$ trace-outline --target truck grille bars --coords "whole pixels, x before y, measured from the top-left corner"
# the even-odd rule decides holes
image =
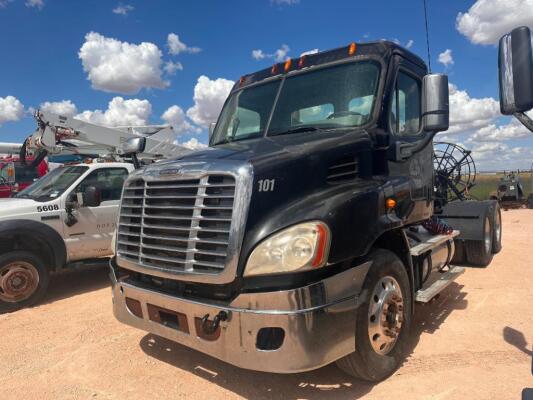
[[[198,177],[187,176],[173,180],[155,180],[146,181],[142,178],[136,178],[125,183],[118,225],[117,254],[122,259],[150,268],[171,272],[212,274],[222,272],[227,262],[236,184],[234,176],[223,174],[205,174]]]

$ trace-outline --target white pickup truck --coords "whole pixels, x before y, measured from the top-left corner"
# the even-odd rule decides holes
[[[10,199],[0,199],[0,313],[11,311],[34,304],[40,300],[46,292],[51,274],[76,264],[103,261],[112,254],[112,238],[115,228],[121,193],[124,180],[134,168],[132,164],[117,162],[94,162],[89,164],[68,165],[56,169]]]

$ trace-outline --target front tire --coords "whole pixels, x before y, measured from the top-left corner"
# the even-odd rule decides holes
[[[0,256],[0,313],[10,312],[33,305],[40,301],[46,292],[49,282],[49,272],[45,265],[37,256],[30,252],[26,251],[12,251]]]
[[[373,252],[370,257],[373,262],[365,280],[361,294],[363,301],[357,310],[356,323],[356,351],[337,361],[337,365],[348,374],[360,379],[373,382],[381,381],[395,372],[406,356],[411,319],[412,300],[407,272],[403,263],[395,254],[387,250],[379,249]]]

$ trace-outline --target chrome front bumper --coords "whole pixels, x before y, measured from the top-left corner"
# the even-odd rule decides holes
[[[319,368],[355,351],[355,339],[356,309],[358,305],[358,295],[370,263],[366,263],[311,285],[291,290],[273,292],[243,293],[226,306],[176,297],[137,287],[118,280],[112,264],[111,273],[114,314],[119,321],[179,343],[242,368],[275,373],[293,373]],[[284,332],[284,338],[280,347],[275,350],[258,350],[258,332],[263,328],[281,328]],[[207,314],[212,318],[221,311],[225,311],[229,316],[227,321],[222,322],[215,338],[201,338],[199,320]],[[179,329],[164,324],[155,310],[179,314]],[[126,297],[131,307],[131,300],[140,307],[132,311],[126,303]]]

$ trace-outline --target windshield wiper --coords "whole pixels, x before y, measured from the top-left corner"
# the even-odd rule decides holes
[[[297,133],[310,132],[318,131],[323,130],[323,129],[313,126],[301,126],[299,127],[294,127],[289,129],[276,132],[268,134],[270,135],[268,136],[275,136],[280,135]]]

